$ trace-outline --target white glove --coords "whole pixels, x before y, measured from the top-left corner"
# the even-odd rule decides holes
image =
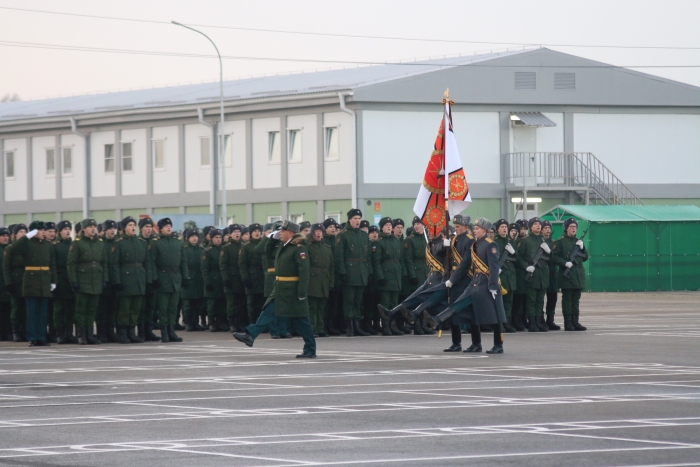
[[[279,240],[280,238],[280,231],[276,231],[272,233],[272,238],[276,240]]]
[[[302,301],[306,299],[306,297],[301,298],[303,297],[298,297],[299,301]]]
[[[533,266],[528,266],[526,269],[527,272],[530,273],[534,273],[535,269],[535,267]]]
[[[50,284],[50,291],[53,292],[56,288],[56,284],[52,284],[54,283]]]
[[[581,249],[583,249],[584,248],[583,241],[579,239],[578,241],[577,239],[576,245]]]
[[[511,244],[506,244],[505,249],[509,254],[514,254],[516,253],[514,249]]]
[[[494,300],[496,299],[496,297],[497,291],[491,290],[490,291],[490,292]]]
[[[26,235],[28,239],[30,239],[37,235],[38,231],[39,230],[35,229],[31,231]]]
[[[449,247],[450,245],[450,239],[445,239],[443,240],[443,244],[445,247]]]
[[[451,288],[453,284],[450,280],[447,280],[445,283],[445,285],[447,288]]]
[[[566,268],[571,268],[573,265],[573,263],[569,261],[570,262],[566,262],[565,265]]]
[[[547,244],[548,243],[543,242],[542,244],[541,242],[540,248],[548,254],[551,253],[551,249],[550,248]]]

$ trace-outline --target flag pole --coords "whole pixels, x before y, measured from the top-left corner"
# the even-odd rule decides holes
[[[449,250],[446,252],[444,262],[444,269],[446,278],[449,279],[452,267],[451,243],[450,234],[450,228],[449,196],[446,196],[445,200],[446,222],[445,227],[446,239]],[[449,128],[446,124],[444,116],[443,117],[443,149],[445,156],[444,160],[446,161],[446,136]],[[448,175],[445,170],[447,168],[445,163],[443,170],[444,188],[445,195],[448,195],[449,191],[448,180]],[[446,103],[449,107],[454,102],[450,100],[449,92],[449,88],[447,88],[444,93],[444,97],[442,101],[443,107]],[[447,297],[448,305],[451,304],[451,288],[447,288]],[[439,340],[442,336],[442,329],[439,329],[437,335]]]

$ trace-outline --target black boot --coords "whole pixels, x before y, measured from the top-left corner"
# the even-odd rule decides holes
[[[51,323],[48,325],[47,342],[53,343],[57,343],[57,333],[55,328],[53,324]]]
[[[487,354],[503,354],[504,352],[503,346],[501,345],[493,345],[495,346],[491,349],[486,351]]]
[[[107,332],[106,330],[106,326],[102,325],[98,325],[97,328],[97,339],[101,341],[102,342],[108,342]]]
[[[379,333],[372,325],[371,321],[368,319],[363,319],[362,321],[362,325],[364,330],[371,335],[376,335]]]
[[[214,317],[209,317],[209,331],[212,332],[219,332],[218,322],[218,318]]]
[[[114,323],[109,323],[111,324],[106,325],[106,329],[108,342],[113,343],[118,343],[119,341],[118,337],[115,332],[115,328]]]
[[[389,322],[390,321],[383,318],[381,320],[381,327],[382,331],[381,332],[383,336],[391,336],[392,334],[389,323]]]
[[[575,331],[575,329],[572,322],[572,316],[566,316],[565,314],[564,319],[564,325],[565,331]]]
[[[178,336],[177,335],[175,331],[175,327],[174,325],[170,325],[169,327],[168,325],[167,331],[168,337],[170,342],[181,342],[184,340]]]
[[[61,327],[57,329],[57,344],[62,345],[67,343],[65,337],[66,331],[66,327]]]
[[[426,335],[433,335],[437,332],[430,327],[427,324],[423,319],[420,319],[422,329]],[[416,319],[419,320],[418,316]]]
[[[504,326],[504,331],[507,333],[515,333],[517,332],[516,328],[511,325],[510,322],[506,322],[502,325]]]
[[[87,328],[80,326],[76,326],[76,329],[78,337],[78,344],[81,345],[88,345],[87,336]]]
[[[128,344],[132,343],[128,336],[129,332],[129,328],[133,334],[133,327],[127,326],[119,326],[117,338],[117,342],[121,344]]]
[[[153,333],[153,326],[149,325],[144,325],[144,341],[148,341],[157,342],[161,340],[161,337],[158,336]]]
[[[230,332],[231,328],[228,322],[225,318],[220,318],[219,320],[218,329],[222,332]]]
[[[538,329],[539,332],[547,332],[550,330],[549,329],[544,323],[541,315],[537,315],[539,316],[536,316],[536,325]]]
[[[74,325],[72,324],[66,327],[65,339],[67,344],[78,344],[78,340],[76,336],[74,334]]]
[[[397,336],[401,336],[405,335],[403,331],[398,328],[397,323],[395,319],[391,319],[389,323],[389,328],[392,334],[393,335]]]
[[[523,323],[521,316],[518,314],[513,317],[513,327],[517,330],[515,331],[521,332],[526,330],[526,328]]]
[[[178,322],[173,326],[175,331],[183,331],[185,330],[185,326],[183,326]]]
[[[346,331],[345,333],[347,337],[353,337],[354,335],[353,320],[351,319],[347,319],[345,320],[346,326]]]
[[[434,316],[430,315],[426,310],[423,314],[424,319],[426,323],[430,327],[435,330],[437,330],[441,328],[442,322],[439,316]]]
[[[233,337],[238,341],[243,343],[249,347],[253,347],[254,341],[254,340],[250,334],[246,331],[245,332],[239,333],[233,333]]]
[[[380,315],[383,320],[385,320],[390,321],[393,316],[395,312],[395,309],[390,309],[392,310],[385,308],[383,305],[379,304],[377,306]]]
[[[360,320],[358,319],[354,319],[353,322],[353,327],[354,333],[355,335],[365,337],[370,335],[369,333],[363,330],[360,324]]]
[[[539,332],[539,329],[536,323],[536,318],[534,317],[530,320],[529,324],[528,329],[527,327],[528,332]]]
[[[127,337],[130,343],[144,343],[144,339],[139,335],[136,334],[133,326],[128,326],[127,331]]]
[[[414,322],[413,327],[415,336],[416,335],[424,335],[425,333],[421,325],[421,320],[417,319]]]
[[[478,353],[482,352],[482,345],[480,344],[473,344],[462,352],[467,353]]]
[[[410,311],[409,309],[402,305],[399,305],[398,308],[400,310],[401,314],[406,321],[408,323],[413,324],[416,320],[416,316],[420,315],[421,311],[419,310],[418,310],[414,312]]]
[[[161,339],[163,343],[169,343],[169,337],[168,330],[166,326],[162,326],[160,327]]]
[[[190,316],[189,318],[185,320],[185,331],[188,332],[194,332],[196,329],[197,322],[192,318]]]
[[[452,344],[451,346],[443,350],[443,352],[461,352],[462,350],[461,344]]]
[[[405,335],[408,335],[413,333],[413,327],[408,325],[401,315],[401,317],[397,316],[396,318],[397,326]]]
[[[586,331],[587,329],[586,327],[582,326],[579,322],[579,316],[580,315],[576,314],[572,316],[572,323],[575,331]]]
[[[555,324],[554,319],[554,315],[552,314],[547,314],[546,324],[549,330],[557,331],[561,329],[561,327]]]
[[[91,325],[86,327],[86,337],[88,344],[93,345],[98,345],[102,343],[99,339],[94,336],[94,332],[93,325]]]

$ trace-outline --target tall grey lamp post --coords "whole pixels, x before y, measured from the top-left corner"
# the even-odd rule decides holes
[[[223,82],[223,68],[221,56],[218,48],[211,38],[202,32],[198,30],[175,21],[171,21],[171,23],[191,30],[200,34],[209,40],[216,50],[219,59],[220,67],[220,117],[219,136],[217,162],[216,160],[217,165],[221,163],[221,180],[222,202],[222,209],[221,213],[222,221],[222,225],[226,226],[227,222],[227,213],[226,180],[224,154],[223,153],[225,140],[224,135],[224,105]],[[212,170],[214,170],[214,161],[212,161]]]

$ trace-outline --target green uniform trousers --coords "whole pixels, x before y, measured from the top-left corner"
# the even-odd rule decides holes
[[[546,294],[546,289],[537,289],[529,287],[526,287],[526,313],[529,318],[533,318],[542,315],[544,307],[544,298]]]
[[[198,322],[200,315],[206,315],[205,299],[201,298],[201,299],[182,299],[183,316],[185,321],[194,324]]]
[[[160,327],[173,325],[177,324],[179,314],[178,309],[178,305],[180,294],[179,292],[162,292],[158,291],[155,295],[155,305],[157,312],[158,319]]]
[[[508,323],[512,323],[512,310],[513,296],[513,292],[509,291],[506,295],[502,296],[506,316],[507,320]]]
[[[316,354],[316,344],[310,320],[308,317],[300,318],[286,318],[290,326],[291,330],[298,332],[302,337],[305,343],[303,350],[306,353]],[[269,329],[275,320],[275,302],[273,299],[262,311],[257,321],[253,324],[247,325],[246,330],[254,340],[262,333]]]
[[[246,301],[248,314],[248,318],[250,323],[255,323],[260,315],[266,300],[263,294],[259,293],[260,294],[246,294]]]
[[[397,306],[399,302],[398,299],[399,295],[399,291],[392,291],[381,290],[379,293],[379,303],[387,309],[391,310]]]
[[[322,297],[313,297],[309,296],[308,300],[310,319],[313,330],[315,334],[325,333],[325,328],[324,321],[326,298]]]
[[[209,318],[209,322],[211,325],[213,319],[218,319],[220,323],[225,322],[226,318],[226,303],[225,299],[221,298],[207,298],[207,313]]]
[[[138,324],[155,326],[155,322],[157,318],[156,313],[156,293],[153,294],[145,295],[141,303],[141,304],[138,316]]]
[[[70,299],[60,298],[54,300],[54,325],[56,329],[60,329],[64,327],[68,327],[72,330],[75,319],[75,313],[76,299]]]
[[[233,322],[236,322],[243,326],[247,325],[250,321],[249,320],[247,308],[247,297],[244,293],[238,294],[226,293],[226,309],[228,319]]]
[[[363,295],[365,287],[363,286],[355,286],[343,285],[343,310],[345,319],[361,319],[362,315],[361,311]]]
[[[117,313],[117,325],[122,326],[135,326],[138,324],[138,320],[143,301],[145,296],[143,295],[132,295],[130,296],[123,296],[119,297],[119,305]]]
[[[102,294],[100,297],[96,318],[96,322],[98,326],[112,326],[115,324],[118,307],[119,298],[115,296],[109,296]]]
[[[368,320],[377,321],[380,319],[377,306],[380,302],[378,292],[371,290],[368,292],[366,289],[363,295],[363,303],[362,312],[363,318]]]
[[[97,308],[99,302],[100,294],[91,294],[76,292],[75,317],[75,324],[79,327],[91,327],[94,325]]]
[[[14,325],[19,325],[23,326],[26,325],[26,303],[24,297],[16,297],[13,295],[11,295],[11,323]]]
[[[562,289],[562,312],[564,316],[579,316],[579,304],[581,296],[582,290],[580,289]]]

